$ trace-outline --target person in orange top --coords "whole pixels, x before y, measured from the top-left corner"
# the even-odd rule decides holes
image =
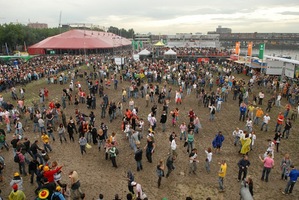
[[[128,122],[129,121],[130,121],[131,118],[133,114],[132,113],[130,109],[126,109],[126,114],[125,114]]]
[[[284,121],[284,117],[280,111],[277,118],[277,124],[276,125],[275,132],[279,131],[280,133],[282,126],[282,125]]]
[[[263,108],[257,107],[256,110],[256,112],[254,120],[254,124],[260,125],[259,124],[259,119],[261,119],[263,117],[264,113],[262,109]]]

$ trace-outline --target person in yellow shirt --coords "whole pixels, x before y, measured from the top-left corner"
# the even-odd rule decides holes
[[[260,125],[259,124],[259,120],[263,117],[264,113],[262,109],[263,108],[257,107],[256,110],[256,115],[254,120],[254,124]]]
[[[219,163],[220,165],[220,169],[218,173],[219,190],[219,192],[224,192],[224,188],[223,184],[225,176],[226,176],[227,166],[226,162],[227,161],[223,160]]]
[[[252,119],[254,119],[253,114],[253,113],[255,109],[255,108],[252,104],[251,102],[248,107],[248,111],[247,116]]]
[[[43,142],[44,146],[44,149],[47,153],[48,151],[48,149],[51,153],[52,149],[49,143],[50,138],[49,137],[45,132],[43,132],[41,138]]]

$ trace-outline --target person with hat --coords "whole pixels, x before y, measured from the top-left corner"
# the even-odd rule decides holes
[[[138,183],[134,181],[131,183],[132,186],[136,188],[136,196],[137,200],[138,198],[142,200],[146,199],[147,197],[147,195],[143,192],[141,184]]]
[[[60,186],[58,186],[60,185],[56,186],[55,192],[52,194],[51,199],[52,200],[65,200],[65,198],[61,192],[61,190],[62,190]]]
[[[41,199],[46,199],[52,196],[52,195],[55,191],[56,187],[56,184],[53,182],[49,182],[47,178],[45,177],[42,178],[42,183],[43,183],[39,191],[38,192],[38,197]]]
[[[26,196],[23,191],[18,189],[18,184],[13,184],[12,187],[13,190],[11,192],[8,197],[9,200],[25,200],[26,198]]]
[[[59,173],[57,172],[61,171],[62,166],[58,167],[57,167],[54,169],[50,170],[49,166],[44,166],[43,169],[43,173],[44,177],[46,177],[50,183],[53,182],[54,182],[54,174]]]
[[[19,173],[17,172],[15,172],[13,178],[10,183],[10,186],[14,186],[12,185],[17,184],[18,188],[18,190],[23,190],[23,180]]]

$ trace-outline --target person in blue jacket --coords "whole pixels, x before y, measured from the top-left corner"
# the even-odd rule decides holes
[[[212,142],[212,144],[217,154],[217,149],[219,153],[220,151],[220,150],[222,146],[222,144],[225,138],[223,137],[225,136],[223,136],[221,131],[219,131]]]
[[[285,189],[282,193],[285,194],[291,194],[293,190],[294,186],[298,179],[299,175],[299,170],[295,169],[294,165],[291,165],[290,168],[291,168],[290,172],[288,176],[290,177],[290,180],[289,180]]]

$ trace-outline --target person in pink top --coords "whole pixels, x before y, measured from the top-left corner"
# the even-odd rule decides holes
[[[261,156],[259,156],[259,159],[262,160],[260,161],[264,163],[264,166],[261,179],[262,181],[266,180],[264,181],[268,182],[268,177],[271,170],[274,166],[274,161],[272,157],[272,155],[273,154],[269,153],[268,154],[263,160]]]

